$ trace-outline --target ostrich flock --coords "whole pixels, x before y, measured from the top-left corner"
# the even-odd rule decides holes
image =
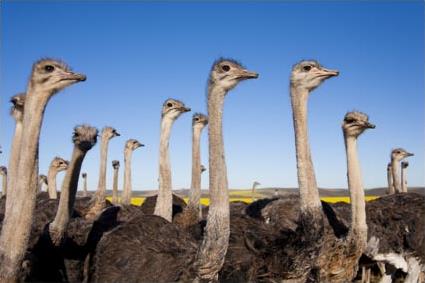
[[[73,150],[69,161],[56,156],[51,163],[47,176],[38,174],[38,147],[44,112],[50,98],[68,86],[87,80],[85,75],[74,72],[63,62],[44,58],[34,63],[26,92],[12,97],[11,115],[16,122],[8,167],[0,167],[3,178],[0,205],[0,282],[261,282],[425,282],[425,196],[407,191],[406,170],[408,163],[401,161],[412,154],[401,148],[393,149],[388,167],[388,195],[366,203],[357,150],[357,138],[367,130],[375,128],[365,113],[355,111],[346,113],[342,121],[342,130],[345,143],[350,203],[329,204],[320,200],[308,137],[308,101],[310,93],[327,79],[338,76],[339,71],[327,69],[314,60],[302,61],[293,66],[290,78],[290,97],[292,107],[299,192],[257,200],[249,204],[242,202],[229,202],[228,183],[223,136],[223,109],[226,95],[242,81],[260,77],[257,73],[248,70],[232,59],[219,59],[213,63],[208,80],[208,115],[194,113],[192,121],[192,179],[188,204],[173,193],[169,146],[172,127],[180,115],[191,110],[181,101],[169,98],[162,104],[159,162],[159,187],[157,195],[147,198],[141,207],[132,205],[131,162],[133,151],[144,145],[134,139],[127,139],[124,148],[124,180],[122,196],[118,197],[119,160],[112,161],[113,175],[112,203],[106,199],[107,154],[110,140],[120,135],[114,127],[105,126],[99,135],[97,128],[86,124],[75,126],[72,136]],[[100,165],[98,186],[95,193],[87,192],[87,174],[80,172],[86,153],[94,147],[100,136]],[[209,190],[210,206],[200,206],[201,173],[206,169],[201,165],[200,139],[202,131],[208,124]],[[56,177],[59,171],[66,171],[60,191],[57,190]],[[83,193],[76,194],[80,175],[83,179]]]

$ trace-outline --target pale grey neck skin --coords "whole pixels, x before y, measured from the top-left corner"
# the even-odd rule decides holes
[[[132,189],[131,168],[131,163],[133,151],[143,145],[136,140],[132,139],[131,139],[127,141],[124,151],[124,164],[125,162],[124,171],[124,187],[121,202],[124,205],[131,205]]]
[[[321,208],[321,204],[319,196],[311,154],[308,135],[308,100],[310,92],[316,88],[326,79],[338,75],[338,71],[328,70],[322,67],[315,61],[302,61],[293,68],[291,76],[290,92],[294,126],[296,154],[298,181],[300,193],[300,200],[301,210],[305,212],[314,210],[313,215]]]
[[[82,175],[83,181],[83,195],[86,196],[88,195],[87,184],[87,173],[85,173]]]
[[[387,167],[387,179],[388,187],[387,194],[389,194],[390,195],[395,193],[395,190],[393,184],[392,170],[391,163],[389,163]]]
[[[57,176],[58,173],[67,169],[68,167],[68,162],[60,158],[56,157],[52,161],[49,167],[48,174],[47,179],[48,177],[48,190],[49,198],[52,199],[57,199],[57,184],[56,180]]]
[[[7,188],[13,188],[14,186],[13,182],[16,181],[16,174],[18,167],[21,142],[23,126],[23,121],[25,98],[25,94],[20,94],[10,98],[13,105],[11,109],[11,115],[15,121],[15,129],[12,141],[8,167],[8,173],[9,177],[7,181],[7,185],[4,191],[5,196],[7,192]]]
[[[118,205],[118,183],[119,169],[120,165],[118,161],[113,161],[113,172],[114,170],[113,178],[113,182],[112,199],[112,203],[116,205],[117,203]]]
[[[409,164],[408,162],[402,162],[401,165],[401,180],[402,192],[406,193],[408,192],[407,187],[407,168]]]
[[[194,116],[193,119],[201,119],[201,117],[205,117],[205,123],[201,121],[193,121],[192,134],[192,175],[190,195],[188,203],[188,208],[198,210],[200,205],[201,189],[201,176],[202,172],[201,167],[200,141],[202,131],[205,127],[207,125],[207,121],[206,116]]]
[[[197,280],[207,281],[209,282],[218,280],[218,273],[222,267],[228,249],[230,230],[230,209],[229,204],[227,172],[224,153],[224,147],[222,125],[222,118],[225,95],[243,79],[257,78],[258,74],[246,70],[233,60],[219,60],[214,64],[210,74],[208,89],[209,144],[209,179],[210,203],[204,237],[196,255],[195,264]]]
[[[395,191],[395,193],[401,193],[402,191],[402,186],[400,177],[401,175],[401,170],[400,165],[401,161],[410,156],[413,156],[413,154],[408,152],[405,150],[401,148],[397,148],[391,151],[391,168],[393,180],[393,184]]]
[[[159,151],[159,187],[157,199],[154,211],[154,215],[158,215],[171,222],[172,220],[172,184],[171,167],[169,155],[169,143],[172,126],[177,118],[184,112],[190,111],[190,109],[185,107],[183,103],[177,100],[169,99],[164,103],[162,113]],[[166,109],[170,108],[170,110]]]
[[[79,81],[85,80],[85,76],[71,72],[65,65],[53,60],[45,59],[34,64],[33,70],[29,84],[28,84],[23,121],[23,127],[19,157],[18,169],[16,173],[19,177],[14,184],[13,190],[9,192],[6,201],[6,211],[3,223],[0,239],[0,258],[3,262],[0,266],[0,281],[13,282],[17,281],[19,272],[23,258],[25,254],[30,234],[37,191],[32,185],[37,185],[37,178],[38,174],[34,177],[34,169],[38,167],[36,163],[37,159],[37,153],[41,128],[45,109],[49,100],[55,93],[68,86]]]
[[[2,190],[0,196],[1,198],[1,196],[5,196],[7,192],[7,171],[6,167],[2,167],[4,166],[0,167],[0,175],[2,175]]]
[[[74,136],[74,147],[71,160],[62,185],[58,209],[55,218],[51,224],[50,222],[49,229],[50,237],[55,245],[59,246],[64,238],[74,207],[74,204],[78,188],[78,184],[82,163],[88,151],[95,145],[97,136],[97,129],[92,127],[83,125],[76,128]]]
[[[106,185],[107,163],[107,158],[109,142],[112,138],[119,135],[114,128],[110,127],[105,127],[102,131],[101,139],[100,154],[100,164],[99,175],[98,186],[95,197],[96,201],[104,203],[106,196]]]

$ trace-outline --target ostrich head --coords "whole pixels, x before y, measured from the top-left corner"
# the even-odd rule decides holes
[[[290,80],[291,86],[297,88],[306,89],[307,91],[311,91],[318,87],[321,83],[327,79],[338,75],[340,71],[334,70],[330,70],[323,67],[315,60],[306,60],[302,61],[295,65],[293,67]]]
[[[17,121],[23,121],[23,116],[26,93],[21,93],[11,97],[10,101],[12,104],[12,106],[10,112],[11,116]]]
[[[112,165],[114,169],[118,169],[120,166],[120,162],[117,160],[113,160],[112,163]]]
[[[226,91],[226,92],[232,89],[242,80],[258,78],[258,74],[247,70],[238,62],[232,59],[225,59],[221,58],[214,63],[211,70],[209,80],[209,86],[214,85],[215,87],[219,87]]]
[[[82,173],[82,178],[86,178],[87,177],[87,173]]]
[[[401,164],[402,169],[403,168],[407,168],[409,166],[409,162],[407,161],[402,161]]]
[[[114,128],[107,126],[108,127],[104,127],[102,130],[101,136],[102,140],[109,140],[113,138],[113,137],[120,136],[120,134]]]
[[[172,120],[176,119],[183,113],[191,111],[191,109],[187,107],[185,107],[184,103],[178,100],[169,98],[163,103],[162,112],[162,118],[168,118]]]
[[[413,156],[415,154],[407,152],[405,149],[401,148],[395,148],[397,149],[393,149],[391,153],[391,159],[396,161],[400,161],[406,158],[407,157]]]
[[[365,115],[367,114],[360,112],[354,111],[352,112],[348,112],[345,116],[342,124],[342,128],[345,136],[357,137],[361,134],[367,129],[375,128],[375,125],[370,123],[368,120],[368,115]]]
[[[69,163],[68,161],[63,159],[64,158],[59,157],[55,157],[50,164],[50,166],[58,172],[62,171],[67,170]]]
[[[48,185],[48,180],[46,175],[40,174],[39,177],[39,183],[44,183],[42,184]]]
[[[201,173],[205,172],[207,170],[205,166],[203,165],[201,165]]]
[[[130,150],[130,151],[134,151],[136,149],[140,147],[142,147],[145,145],[143,144],[142,144],[138,141],[134,139],[131,139],[127,140],[127,141],[125,145],[125,151]]]
[[[78,147],[82,151],[86,152],[92,148],[96,143],[97,142],[98,130],[94,127],[92,127],[88,125],[79,125],[74,128],[74,132],[72,137],[74,145]]]
[[[60,61],[51,59],[42,59],[34,63],[30,83],[30,87],[37,91],[46,92],[53,94],[75,83],[86,80],[86,76],[82,74],[76,73],[70,70],[70,68],[64,63]]]
[[[7,168],[4,166],[0,166],[0,175],[6,176],[7,174]]]
[[[208,117],[206,115],[199,113],[194,113],[192,119],[192,126],[194,127],[198,127],[202,129],[204,127],[208,124]]]

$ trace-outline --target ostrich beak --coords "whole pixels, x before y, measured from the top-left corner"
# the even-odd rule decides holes
[[[78,73],[70,72],[68,72],[65,77],[66,80],[84,81],[85,81],[87,77],[86,76],[86,75]]]
[[[339,71],[337,70],[327,69],[322,67],[322,69],[321,67],[318,73],[318,76],[323,76],[328,78],[332,77],[337,76],[339,75]]]
[[[183,112],[187,112],[191,111],[191,108],[186,107],[182,107],[181,110]]]
[[[368,128],[374,129],[376,126],[374,124],[367,122],[366,122],[365,126]]]
[[[240,78],[245,79],[255,79],[259,77],[259,74],[258,73],[246,70],[242,70],[240,74],[239,75]]]
[[[115,131],[115,136],[120,136],[120,133],[116,132]]]
[[[406,157],[414,156],[414,154],[412,153],[406,152]]]

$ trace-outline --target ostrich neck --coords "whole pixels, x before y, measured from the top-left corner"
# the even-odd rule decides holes
[[[84,178],[83,187],[84,193],[87,193],[87,178]]]
[[[209,132],[209,169],[210,167],[209,177],[210,204],[204,238],[197,253],[195,265],[197,268],[197,275],[200,279],[211,281],[217,280],[218,273],[222,267],[229,243],[230,228],[229,217],[229,205],[228,188],[227,173],[224,154],[224,149],[222,127],[222,114],[224,102],[224,98],[226,93],[223,89],[211,87],[210,86],[208,100]]]
[[[159,164],[159,190],[156,204],[154,214],[162,217],[171,222],[172,220],[172,188],[171,171],[171,167],[169,157],[169,142],[173,120],[166,117],[164,117],[161,122],[161,126]]]
[[[393,186],[395,190],[395,193],[399,193],[401,192],[400,175],[399,176],[400,172],[399,166],[400,168],[400,162],[394,159],[392,159],[391,162],[391,168],[393,180]]]
[[[59,203],[59,205],[54,221],[50,224],[49,229],[55,231],[58,235],[55,235],[56,238],[59,235],[62,240],[65,233],[74,208],[74,204],[78,186],[78,181],[83,160],[87,152],[81,150],[76,146],[75,146],[72,154],[72,158],[63,181]]]
[[[7,175],[2,175],[3,179],[2,180],[2,194],[0,194],[0,196],[5,195],[6,195],[7,189]]]
[[[364,191],[362,184],[361,170],[357,152],[357,138],[353,137],[345,137],[345,141],[347,161],[347,168],[348,184],[350,195],[352,215],[351,224],[351,231],[353,238],[359,243],[362,248],[365,248],[367,243],[367,232],[366,215]]]
[[[312,160],[308,136],[308,123],[307,119],[308,113],[308,100],[309,92],[306,90],[301,90],[291,86],[291,98],[293,114],[295,137],[296,153],[297,167],[298,181],[300,193],[300,199],[301,209],[305,211],[308,210],[315,210],[321,206]]]
[[[388,194],[393,194],[395,193],[393,183],[392,171],[391,167],[387,169],[387,174],[388,190]]]
[[[12,182],[16,182],[16,176],[18,168],[19,158],[20,149],[22,134],[23,127],[23,123],[21,120],[17,120],[16,123],[15,130],[12,142],[10,160],[9,159],[8,169],[8,173],[9,177],[7,183],[7,185],[4,191],[4,194],[8,193],[7,192],[7,188],[9,188],[9,190],[14,187],[14,183],[13,185]]]
[[[100,168],[99,173],[98,188],[96,194],[97,198],[101,199],[102,201],[105,199],[106,191],[106,186],[107,156],[108,149],[109,139],[105,137],[101,139],[103,140],[102,141],[100,149]]]
[[[48,101],[52,93],[45,93],[35,92],[30,86],[27,92],[23,123],[23,130],[22,134],[18,170],[15,175],[20,177],[14,181],[14,186],[6,199],[6,205],[5,214],[0,239],[0,258],[3,262],[0,266],[0,281],[17,281],[21,262],[25,254],[30,234],[35,204],[37,189],[31,187],[34,179],[33,177],[36,166],[37,151],[44,112]]]
[[[132,150],[126,150],[124,156],[124,161],[125,165],[124,170],[124,187],[123,194],[122,203],[126,205],[130,205],[131,201],[132,184],[131,181],[131,168]]]
[[[117,204],[118,202],[118,175],[119,167],[115,167],[117,168],[114,168],[113,183],[112,201],[113,204]]]
[[[200,139],[202,127],[193,126],[192,145],[192,174],[191,185],[190,196],[188,206],[193,209],[199,209],[199,205],[201,193],[201,168],[200,145]]]
[[[401,184],[402,192],[407,192],[407,168],[403,167],[401,169]]]
[[[52,199],[57,199],[57,190],[56,179],[58,171],[52,168],[49,168],[48,175],[48,190],[49,198]]]

